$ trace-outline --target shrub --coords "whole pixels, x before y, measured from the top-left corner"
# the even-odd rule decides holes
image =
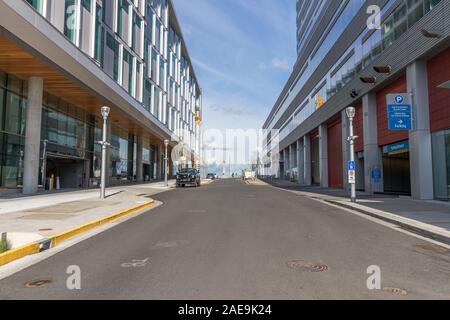
[[[0,239],[0,253],[6,252],[8,249],[8,241],[5,239]]]

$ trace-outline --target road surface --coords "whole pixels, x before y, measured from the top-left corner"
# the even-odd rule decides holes
[[[337,208],[281,190],[266,186],[247,185],[239,180],[222,180],[200,188],[179,189],[159,195],[155,198],[164,204],[71,247],[0,282],[0,299],[410,299],[450,299],[450,253],[425,241]],[[72,265],[79,266],[81,271],[81,290],[68,290],[66,284],[68,276],[67,268]],[[369,290],[366,283],[369,276],[367,268],[373,265],[380,267],[382,290]],[[30,280],[47,279],[52,281],[41,287],[29,288],[25,286]],[[405,292],[388,288],[402,288]]]

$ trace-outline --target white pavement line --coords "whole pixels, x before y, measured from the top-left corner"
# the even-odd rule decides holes
[[[356,210],[341,206],[325,200],[336,199],[335,197],[325,196],[329,199],[323,199],[319,198],[316,194],[299,191],[292,190],[288,190],[270,185],[269,186],[275,189],[283,191],[292,193],[299,196],[303,196],[309,199],[326,205],[331,206],[336,208],[358,216],[370,221],[374,222],[399,232],[412,236],[416,238],[436,244],[446,248],[450,250],[450,245],[440,241],[427,237],[421,235],[415,232],[409,231],[405,229],[401,226],[392,222],[384,221],[381,217],[379,218],[375,217],[371,215],[359,212]],[[424,232],[431,232],[425,229],[424,229]]]
[[[68,240],[53,248],[34,255],[30,255],[0,267],[0,281],[47,259],[75,245],[104,232],[118,225],[126,222],[140,216],[146,212],[151,211],[163,205],[163,203],[155,200],[154,206],[142,210],[129,216],[124,217],[77,236]]]

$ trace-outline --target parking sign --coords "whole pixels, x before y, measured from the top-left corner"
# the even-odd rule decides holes
[[[400,94],[387,94],[387,104],[388,126],[389,130],[399,131],[412,130],[412,106],[411,99],[410,95],[406,93]]]

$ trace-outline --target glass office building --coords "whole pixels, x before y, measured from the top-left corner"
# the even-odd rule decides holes
[[[201,93],[172,3],[168,0],[21,0],[2,2],[0,22],[0,46],[2,51],[10,53],[0,57],[0,131],[1,135],[0,156],[0,179],[2,188],[14,189],[23,187],[27,145],[27,115],[28,95],[33,92],[28,79],[35,76],[42,80],[40,111],[40,135],[38,179],[39,187],[48,186],[50,177],[58,177],[62,188],[97,187],[100,176],[102,128],[103,124],[99,111],[102,105],[111,106],[111,116],[108,125],[108,134],[111,145],[108,157],[109,167],[109,185],[162,179],[163,175],[164,140],[170,140],[169,153],[181,140],[192,155],[185,165],[198,166],[200,161],[200,140],[202,116]],[[12,21],[13,16],[29,28],[28,34],[21,34]],[[43,35],[46,45],[34,42],[32,33]],[[169,166],[170,175],[176,170],[174,164]],[[21,68],[21,64],[28,64],[29,68]]]
[[[316,184],[324,187],[349,188],[345,161],[349,159],[348,140],[348,120],[343,111],[350,106],[355,107],[356,154],[358,179],[357,188],[368,192],[405,194],[422,199],[449,199],[448,156],[445,137],[450,127],[449,105],[450,91],[447,84],[450,79],[448,18],[445,12],[450,12],[448,1],[436,0],[382,0],[377,2],[362,0],[338,1],[317,1],[297,0],[297,49],[298,57],[293,71],[262,128],[271,131],[266,140],[266,150],[269,155],[274,146],[273,141],[278,141],[279,154],[276,165],[265,164],[266,167],[282,168],[282,172],[270,172],[280,177],[292,176],[291,171],[298,172],[298,184]],[[412,131],[394,131],[387,127],[387,94],[413,94],[413,107],[416,119]],[[377,5],[380,11],[378,26],[373,15],[373,5]],[[405,146],[394,152],[385,152],[398,146]]]

